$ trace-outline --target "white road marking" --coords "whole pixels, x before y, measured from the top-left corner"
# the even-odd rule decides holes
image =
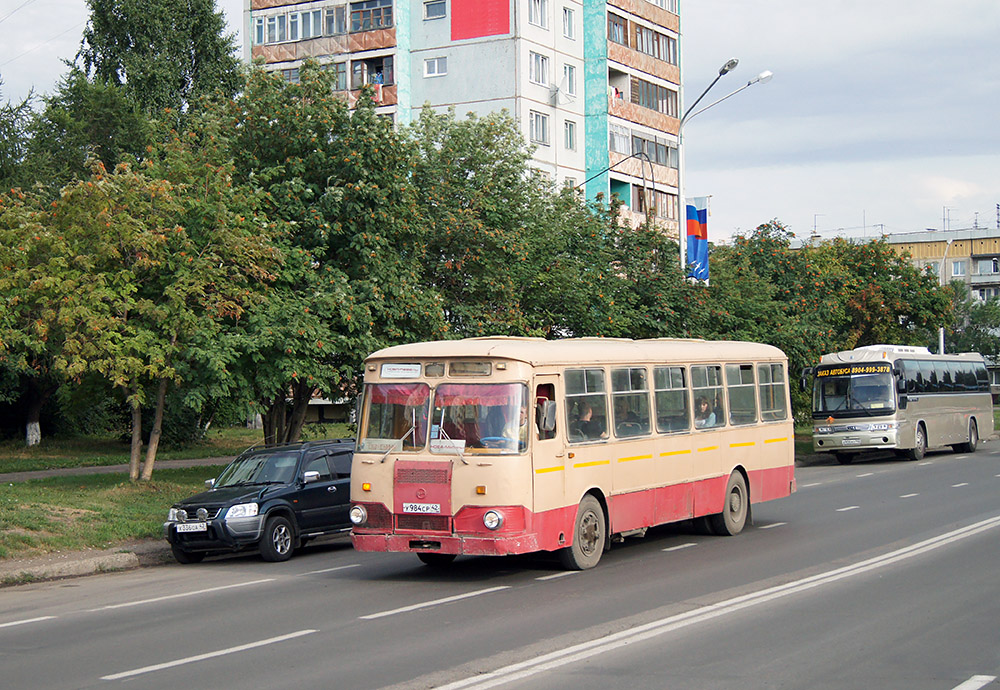
[[[879,556],[813,576],[742,595],[737,597],[648,623],[631,629],[611,634],[503,667],[495,671],[478,675],[441,686],[437,690],[455,690],[470,688],[484,690],[527,678],[578,661],[589,660],[618,648],[646,640],[743,609],[772,601],[874,570],[920,555],[1000,526],[1000,515]]]
[[[861,508],[859,507],[861,506],[849,506],[837,509],[836,512],[845,512],[857,509]]]
[[[967,680],[954,688],[953,690],[977,690],[991,683],[996,680],[996,676],[984,675],[976,675]]]
[[[695,546],[698,544],[692,542],[690,543],[686,543],[662,549],[662,551],[667,552],[671,552]]]
[[[858,478],[862,478],[872,476],[876,473],[872,472],[868,472],[861,474],[855,476]]]
[[[958,488],[966,486],[968,486],[968,482],[963,482],[961,483],[954,484],[953,483],[952,488]]]
[[[43,616],[34,618],[15,621],[0,624],[0,628],[10,627],[44,621],[47,620],[55,619],[55,616]]]
[[[918,463],[918,466],[924,466],[932,464],[932,461],[925,461]]]
[[[556,579],[567,576],[577,574],[582,571],[566,571],[562,572],[538,577],[535,579],[539,581],[544,581]]]
[[[313,629],[307,629],[284,635],[226,649],[185,658],[110,675],[101,677],[101,680],[118,680],[178,666],[260,647],[281,642],[317,632]]]
[[[777,527],[786,525],[788,523],[784,522],[775,522],[777,523],[773,523],[765,525],[760,526],[759,529],[769,529]]]
[[[163,601],[214,592],[235,588],[256,585],[274,581],[274,577],[266,579],[227,585],[171,595],[148,599],[111,605],[90,609],[89,612],[129,607],[143,605]]]
[[[908,493],[910,494],[905,494],[900,496],[901,499],[910,498],[915,497],[919,495],[919,493]]]
[[[814,483],[810,483],[802,485],[798,488],[809,488],[821,485],[823,483],[821,482],[812,482]]]
[[[347,565],[312,571],[299,574],[302,575],[309,575],[320,574],[338,571],[356,567],[360,567],[361,564],[350,564],[352,565]]]
[[[358,617],[363,620],[371,620],[397,614],[434,606],[490,593],[511,588],[509,586],[498,586],[468,593],[425,602],[378,613]]]

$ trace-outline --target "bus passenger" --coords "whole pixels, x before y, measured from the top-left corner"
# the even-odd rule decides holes
[[[581,402],[579,408],[579,415],[577,419],[572,425],[577,435],[587,439],[594,439],[602,437],[603,431],[601,423],[597,420],[592,419],[593,411],[590,404],[586,402]]]
[[[696,400],[695,409],[696,413],[695,424],[696,428],[714,427],[716,424],[716,418],[715,413],[711,410],[708,399],[700,395]]]

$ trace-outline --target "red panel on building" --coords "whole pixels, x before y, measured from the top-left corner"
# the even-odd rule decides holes
[[[451,0],[451,40],[459,40],[505,34],[510,33],[510,0]]]

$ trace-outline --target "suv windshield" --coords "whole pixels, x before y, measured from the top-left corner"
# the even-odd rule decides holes
[[[294,479],[299,452],[285,452],[275,453],[259,452],[245,455],[238,458],[225,468],[214,484],[215,488],[220,488],[229,486],[253,484],[289,483]]]

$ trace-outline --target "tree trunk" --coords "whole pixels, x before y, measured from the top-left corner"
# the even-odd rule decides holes
[[[166,378],[162,378],[159,383],[156,397],[154,419],[149,442],[147,449],[145,461],[143,465],[141,476],[141,481],[149,481],[152,476],[153,468],[160,438],[162,433],[162,426],[165,404],[165,398],[168,382]]]
[[[275,398],[267,402],[266,407],[266,411],[263,417],[264,442],[268,445],[274,444],[283,440],[283,435],[285,426],[286,408],[286,402],[284,393],[282,392],[275,396]]]
[[[135,400],[131,403],[132,409],[132,432],[130,456],[129,469],[130,481],[138,481],[139,475],[142,442],[141,428],[142,424],[142,415],[141,406],[138,401],[138,391],[135,391]]]
[[[46,388],[41,388],[35,378],[27,378],[28,393],[27,410],[25,433],[26,445],[30,447],[39,444],[41,439],[40,422],[40,416],[43,406],[56,390],[58,386],[50,386]]]
[[[297,442],[301,437],[302,430],[304,425],[309,402],[315,389],[312,385],[309,385],[304,382],[297,382],[293,387],[292,413],[287,425],[285,436],[286,442]]]

